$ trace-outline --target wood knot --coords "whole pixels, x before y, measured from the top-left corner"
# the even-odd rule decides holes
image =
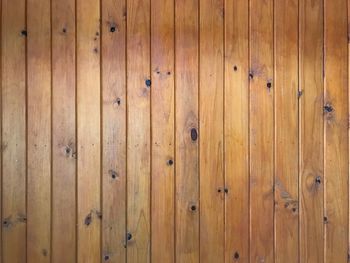
[[[334,109],[333,108],[330,104],[326,104],[324,107],[324,112],[329,113],[333,112]]]
[[[151,80],[150,79],[146,79],[145,83],[147,87],[150,87],[151,85]]]
[[[321,184],[321,177],[320,176],[316,176],[315,181],[316,184],[319,185]]]
[[[84,223],[87,227],[88,226],[92,223],[92,214],[90,213],[85,217],[84,222]]]
[[[198,133],[196,128],[192,128],[191,131],[191,137],[192,141],[196,141],[198,137]]]
[[[108,170],[110,171],[108,172],[112,179],[115,179],[119,177],[118,173],[115,171],[111,169],[112,170]]]

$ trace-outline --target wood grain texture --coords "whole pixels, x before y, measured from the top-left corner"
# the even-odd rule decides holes
[[[198,21],[199,15],[198,9],[199,1],[187,0],[180,0],[175,2],[175,50],[176,58],[175,65],[176,111],[175,115],[176,119],[176,164],[176,189],[175,198],[176,202],[175,206],[176,210],[175,227],[176,245],[176,262],[180,262],[199,263],[199,148],[199,138],[200,136],[198,118],[198,92],[199,80],[198,82],[199,25]]]
[[[302,94],[300,98],[300,122],[299,126],[300,130],[300,172],[299,194],[300,198],[299,204],[300,236],[299,246],[300,254],[300,262],[323,262],[323,189],[324,185],[323,174],[323,68],[323,5],[321,1],[300,0],[299,5],[299,89]]]
[[[26,37],[21,35],[21,31],[25,29],[25,2],[21,0],[18,1],[3,1],[2,4],[2,58],[1,62],[2,76],[2,141],[2,173],[7,175],[3,177],[2,184],[2,214],[2,219],[3,231],[2,235],[3,247],[3,257],[4,262],[26,262],[26,228],[26,62],[26,56],[25,52],[26,42]]]
[[[101,158],[100,123],[100,61],[100,5],[99,1],[91,0],[77,0],[77,40],[77,127],[77,187],[77,196],[78,200],[77,219],[78,231],[77,236],[78,240],[77,255],[78,262],[99,262],[101,258],[100,244],[101,236],[101,205],[100,201],[101,167],[100,156]]]
[[[275,85],[273,82],[273,1],[269,0],[265,1],[255,0],[251,0],[250,5],[250,72],[248,77],[250,78],[250,192],[250,262],[273,262],[274,232],[274,217],[273,170],[274,166],[273,157],[274,135],[273,124],[274,126],[274,95]]]
[[[102,118],[103,126],[102,141],[102,161],[103,165],[102,178],[102,209],[103,213],[102,224],[102,251],[104,260],[110,262],[125,262],[126,258],[125,240],[126,226],[126,107],[127,103],[126,98],[126,1],[120,1],[102,0],[102,59],[101,66],[103,110]]]
[[[75,40],[75,1],[69,0],[52,0],[52,62],[52,171],[52,262],[76,262],[76,161],[76,103]]]
[[[298,212],[298,202],[299,198],[298,193],[298,164],[299,152],[298,141],[299,137],[298,124],[298,46],[298,1],[283,1],[275,1],[274,13],[275,37],[274,55],[275,103],[275,180],[275,262],[299,262],[298,251],[299,238],[298,231],[299,227]]]
[[[27,0],[27,7],[27,73],[27,116],[28,120],[27,129],[27,195],[27,263],[37,263],[50,262],[51,252],[51,173],[51,50],[50,5],[50,1],[46,0]]]
[[[223,39],[224,21],[224,2],[221,0],[205,0],[200,2],[200,47],[199,51],[200,61],[199,65],[200,71],[200,91],[199,96],[200,102],[199,106],[200,128],[200,213],[200,262],[224,262],[224,257],[224,194],[223,136],[223,101],[224,103],[223,93],[224,69],[223,71],[224,60],[224,43]]]
[[[249,205],[249,187],[248,138],[249,110],[248,76],[249,70],[248,66],[249,60],[248,37],[249,27],[248,22],[249,16],[248,14],[249,10],[248,1],[242,0],[238,1],[226,1],[225,10],[225,78],[224,125],[225,143],[224,147],[225,151],[225,184],[229,191],[225,200],[225,262],[231,262],[239,259],[243,262],[249,261]]]
[[[42,0],[0,0],[0,144],[0,262],[48,262],[138,262],[192,263],[207,262],[295,262],[340,263],[349,261],[349,23],[349,0]]]
[[[349,193],[349,174],[348,129],[349,125],[348,88],[347,33],[347,5],[346,1],[338,0],[331,1],[325,0],[324,5],[324,65],[325,69],[324,74],[324,106],[332,107],[324,113],[325,136],[324,140],[325,144],[324,152],[325,200],[324,206],[325,234],[325,262],[348,262],[348,247],[347,243],[348,239],[349,205],[348,201]]]
[[[150,212],[151,192],[150,188],[151,168],[151,119],[150,97],[151,89],[148,85],[153,85],[146,80],[150,80],[150,0],[128,0],[127,5],[128,14],[127,23],[127,85],[128,89],[127,94],[128,105],[127,116],[128,133],[127,142],[127,229],[128,233],[126,238],[131,239],[127,241],[127,258],[128,262],[150,262],[150,238],[150,227],[151,223]]]
[[[151,238],[152,247],[151,256],[152,262],[175,262],[175,227],[174,223],[175,215],[175,203],[174,199],[175,183],[175,173],[174,130],[174,105],[175,101],[174,96],[174,1],[170,0],[152,0],[151,3],[152,8],[151,13],[151,59],[152,81],[151,91],[152,147],[152,153],[151,158],[152,162],[151,175],[152,184],[151,203]]]

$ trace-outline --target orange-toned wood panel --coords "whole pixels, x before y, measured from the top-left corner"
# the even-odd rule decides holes
[[[323,189],[324,185],[323,166],[323,15],[322,17],[323,8],[322,1],[299,0],[299,85],[300,99],[299,109],[300,113],[299,130],[299,163],[300,167],[299,174],[299,224],[300,238],[299,242],[300,262],[323,262],[323,241],[324,237],[323,212]]]
[[[199,26],[198,13],[199,1],[187,0],[175,1],[175,53],[176,57],[175,66],[175,82],[176,94],[175,98],[176,136],[176,179],[175,198],[176,202],[175,206],[176,210],[175,233],[176,238],[175,251],[176,262],[199,262],[199,168],[198,149],[200,133],[198,127],[198,87],[199,83],[198,78]]]
[[[275,192],[275,262],[298,262],[299,251],[298,244],[299,244],[298,219],[299,212],[298,203],[299,198],[298,193],[298,157],[298,141],[299,137],[298,112],[298,47],[298,1],[275,1],[274,13],[275,25],[274,67],[275,91],[274,103],[275,107]]]
[[[26,262],[26,254],[22,252],[26,250],[26,55],[25,51],[26,47],[26,36],[20,33],[26,28],[25,13],[25,1],[20,0],[18,1],[3,1],[2,4],[2,55],[1,65],[2,73],[2,144],[2,173],[7,175],[3,177],[2,184],[2,205],[3,231],[2,235],[3,245],[3,258],[4,262]]]
[[[349,204],[348,200],[349,194],[349,170],[348,133],[349,124],[348,89],[347,38],[347,5],[346,1],[340,0],[325,0],[324,5],[324,85],[324,120],[325,132],[324,144],[325,202],[324,220],[325,226],[325,254],[324,262],[348,262],[349,259],[347,242],[349,234],[346,227],[349,221]]]
[[[231,262],[233,260],[245,262],[249,260],[249,177],[248,149],[249,99],[248,80],[249,64],[249,42],[248,38],[249,26],[248,22],[249,16],[249,8],[248,1],[242,0],[238,1],[226,1],[225,10],[225,79],[224,124],[225,128],[224,132],[225,136],[225,183],[228,190],[225,206],[225,262]]]
[[[51,260],[56,263],[61,262],[75,262],[76,258],[76,158],[76,99],[75,44],[75,2],[71,0],[52,0],[52,99],[52,222],[52,256]]]
[[[27,37],[27,125],[27,224],[27,263],[39,263],[50,262],[51,254],[51,148],[51,102],[52,98],[51,89],[51,53],[50,0],[27,0],[27,31],[23,32]]]
[[[126,108],[127,104],[126,95],[126,1],[121,1],[101,0],[102,14],[102,45],[101,49],[102,53],[101,62],[102,94],[102,137],[101,141],[102,145],[102,214],[102,256],[104,261],[113,263],[120,262],[125,262],[126,258],[125,240],[126,226],[126,182],[127,178],[126,173]]]
[[[76,52],[77,66],[77,243],[77,262],[81,263],[86,262],[99,262],[101,258],[101,201],[101,141],[100,112],[101,108],[100,64],[100,5],[99,1],[93,0],[77,0],[76,10],[77,18],[76,31],[77,29],[77,48]]]

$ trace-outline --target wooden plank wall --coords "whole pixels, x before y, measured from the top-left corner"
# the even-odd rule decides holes
[[[349,124],[350,0],[30,0],[0,0],[0,10],[0,110],[0,209],[0,263],[147,262],[163,263],[264,262],[349,263]]]

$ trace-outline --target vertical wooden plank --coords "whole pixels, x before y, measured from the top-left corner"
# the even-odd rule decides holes
[[[75,0],[52,0],[52,98],[52,206],[52,262],[76,262],[76,120],[75,103],[76,99],[75,64]]]
[[[18,1],[3,1],[2,6],[2,61],[1,65],[2,73],[2,158],[3,161],[2,172],[4,175],[2,181],[2,224],[3,258],[4,262],[26,262],[26,155],[26,57],[25,53],[26,37],[21,34],[21,30],[25,30],[26,23],[25,18],[25,1],[20,0]]]
[[[78,193],[78,249],[77,254],[78,258],[78,262],[99,262],[101,258],[100,247],[100,220],[101,216],[100,207],[100,135],[100,5],[99,1],[93,0],[77,0],[77,91],[77,134],[78,156],[77,167],[78,185],[77,189]]]
[[[102,200],[102,209],[103,213],[102,224],[102,250],[104,260],[110,262],[125,262],[126,258],[125,240],[126,226],[126,48],[126,1],[122,1],[102,0],[102,81],[103,113],[102,118],[103,124],[102,158],[103,162],[102,181],[103,185]]]
[[[176,262],[187,262],[194,263],[199,262],[199,175],[198,144],[199,140],[198,119],[198,54],[199,50],[198,41],[199,34],[198,27],[198,14],[199,0],[180,0],[175,2],[175,41],[175,54],[176,60],[175,64],[176,112],[176,176],[176,212],[175,227],[176,245]]]
[[[250,71],[249,75],[250,79],[250,262],[273,262],[274,234],[274,215],[273,172],[273,156],[274,134],[273,126],[274,122],[274,106],[273,61],[273,0],[262,1],[258,0],[251,0],[250,5]]]
[[[175,215],[174,207],[175,203],[174,194],[175,187],[174,174],[175,176],[174,166],[175,159],[174,152],[174,104],[175,100],[174,95],[174,0],[151,0],[151,58],[152,80],[151,105],[152,133],[152,166],[151,171],[152,175],[151,212],[151,241],[152,245],[151,258],[153,262],[174,262],[175,252],[175,239],[174,226]]]
[[[274,13],[275,47],[274,53],[275,73],[275,170],[275,262],[298,262],[298,244],[299,240],[298,231],[298,169],[299,165],[298,144],[298,71],[298,0],[287,1],[288,0],[275,1]]]
[[[323,4],[322,0],[300,0],[299,7],[299,73],[300,105],[300,121],[299,126],[300,132],[300,174],[299,191],[300,201],[299,205],[300,235],[299,242],[300,258],[300,262],[323,262],[323,75]]]
[[[27,239],[27,260],[29,263],[50,262],[51,253],[50,249],[51,245],[51,159],[51,45],[50,0],[27,0],[27,25],[28,29],[27,56],[27,114],[28,118],[27,131],[27,163],[28,167],[27,182],[27,214],[28,218]]]
[[[226,198],[225,221],[225,234],[226,238],[225,253],[226,262],[231,262],[234,260],[249,261],[249,205],[248,207],[249,200],[248,139],[248,115],[249,111],[248,86],[248,66],[249,60],[248,47],[249,13],[248,1],[244,0],[237,1],[225,1],[225,110],[225,162],[226,186],[229,190]]]
[[[200,127],[200,215],[200,262],[224,262],[224,193],[223,150],[223,104],[224,100],[223,95],[223,74],[223,58],[224,48],[223,46],[224,4],[223,0],[202,0],[200,3],[200,71],[200,101],[199,105]]]
[[[324,214],[325,226],[325,262],[348,262],[348,222],[349,218],[348,201],[349,194],[348,167],[349,156],[348,149],[348,129],[349,125],[348,112],[348,99],[347,30],[347,2],[344,0],[325,0],[324,7],[324,47],[325,55],[324,59],[325,65],[324,99],[325,151],[324,169],[325,177],[325,210]]]
[[[128,127],[127,144],[127,224],[128,235],[127,258],[128,262],[150,262],[150,173],[150,109],[150,92],[151,87],[150,74],[150,0],[127,0],[127,7],[128,14],[127,23],[127,104],[127,123]]]

